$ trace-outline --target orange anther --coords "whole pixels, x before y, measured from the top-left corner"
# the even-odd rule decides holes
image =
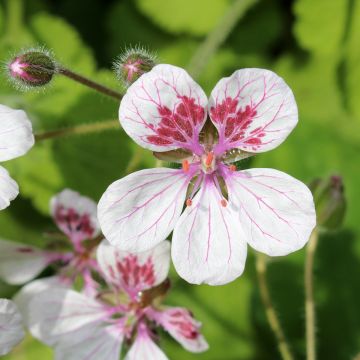
[[[205,165],[208,167],[210,167],[214,158],[214,154],[213,152],[209,152],[207,155],[205,162]]]
[[[190,168],[189,161],[185,159],[185,160],[182,161],[182,167],[184,172],[188,172]]]
[[[233,172],[236,171],[236,166],[234,165],[230,165],[229,168],[229,170]]]
[[[186,206],[188,206],[188,207],[192,205],[192,200],[191,199],[187,199],[186,202]]]
[[[227,205],[227,201],[224,199],[221,200],[221,205],[224,207],[228,206]]]

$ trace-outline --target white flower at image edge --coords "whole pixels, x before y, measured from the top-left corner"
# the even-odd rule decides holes
[[[11,300],[5,299],[0,299],[0,356],[4,355],[10,352],[14,346],[18,344],[23,338],[25,334],[23,328],[21,316],[15,304]]]
[[[0,162],[13,159],[23,155],[34,145],[34,138],[31,124],[25,112],[21,110],[15,110],[3,105],[0,105]],[[0,210],[1,210],[9,206],[11,200],[15,199],[19,192],[19,189],[17,184],[10,176],[6,169],[0,166]]]
[[[274,149],[284,141],[296,125],[298,120],[297,106],[292,92],[284,80],[271,71],[262,69],[242,69],[219,81],[211,93],[209,101],[201,88],[183,69],[169,65],[158,65],[142,76],[130,86],[120,105],[119,116],[122,127],[133,140],[142,147],[159,153],[180,152],[187,155],[182,160],[182,169],[158,168],[138,171],[112,183],[103,195],[98,205],[98,217],[103,233],[110,243],[122,250],[135,252],[147,250],[163,240],[173,231],[172,246],[172,258],[178,274],[190,283],[218,285],[228,283],[242,274],[245,264],[248,244],[256,250],[271,256],[282,256],[302,248],[307,242],[316,222],[314,205],[311,191],[303,183],[284,173],[273,169],[258,168],[239,171],[230,163],[246,157]],[[208,116],[211,122],[205,126]],[[213,131],[208,130],[212,125]]]

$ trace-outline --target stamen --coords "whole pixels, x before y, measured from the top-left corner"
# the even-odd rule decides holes
[[[205,165],[208,167],[210,167],[214,158],[214,154],[213,152],[209,152],[207,155],[205,162]]]
[[[236,166],[234,165],[230,165],[229,168],[229,170],[233,172],[236,171]]]
[[[227,202],[225,199],[222,199],[221,202],[220,202],[223,207],[226,207],[228,203]]]
[[[192,200],[191,199],[187,199],[186,202],[186,206],[190,207],[192,204]]]
[[[188,172],[190,168],[189,161],[185,159],[185,160],[182,161],[182,167],[184,172]]]

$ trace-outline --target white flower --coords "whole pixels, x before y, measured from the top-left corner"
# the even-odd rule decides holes
[[[21,316],[15,304],[11,300],[5,299],[0,299],[0,356],[4,355],[10,352],[12,348],[20,342],[23,338],[25,334],[23,328]]]
[[[3,105],[0,105],[0,161],[5,161],[13,159],[23,155],[34,145],[34,139],[31,123],[28,118],[25,112],[21,110],[15,110]],[[10,177],[6,169],[0,166],[0,210],[1,210],[9,206],[11,200],[17,197],[19,191],[17,183]]]
[[[248,244],[257,250],[271,256],[285,255],[302,248],[308,240],[316,221],[312,195],[308,188],[301,182],[282,172],[271,169],[253,169],[238,171],[230,163],[246,157],[273,149],[282,143],[297,124],[298,116],[296,103],[291,90],[283,80],[271,71],[260,69],[245,69],[236,71],[232,76],[220,80],[213,90],[208,101],[202,90],[183,69],[168,65],[158,65],[142,76],[129,88],[120,105],[119,116],[124,130],[140,145],[155,152],[160,158],[182,161],[182,169],[159,168],[139,171],[111,184],[102,197],[98,206],[98,216],[102,231],[111,244],[125,251],[145,251],[163,240],[173,231],[172,248],[172,258],[176,269],[183,278],[192,283],[217,285],[230,282],[240,275],[244,269]],[[181,216],[185,202],[187,207]],[[206,122],[208,114],[211,121]]]
[[[168,289],[166,278],[169,270],[170,256],[170,247],[167,241],[162,242],[154,248],[142,253],[134,254],[119,251],[105,240],[98,246],[97,259],[107,287],[93,296],[78,293],[73,290],[62,288],[39,292],[29,303],[29,329],[34,336],[55,349],[56,359],[73,360],[97,359],[108,360],[118,360],[123,341],[130,343],[131,347],[126,357],[129,360],[138,360],[149,359],[158,360],[167,358],[156,344],[156,336],[153,330],[155,326],[161,326],[186,349],[193,352],[201,352],[209,347],[200,332],[201,324],[195,320],[187,309],[160,306],[159,301],[165,294]]]

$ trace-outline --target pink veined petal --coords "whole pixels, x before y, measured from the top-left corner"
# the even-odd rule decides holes
[[[25,334],[22,323],[21,315],[16,306],[15,303],[10,300],[6,299],[0,299],[0,357],[10,352],[15,345],[16,345],[24,338]]]
[[[0,167],[0,210],[4,209],[10,205],[10,201],[14,200],[17,196],[19,192],[19,189],[17,184],[9,175],[8,171],[1,166]]]
[[[201,323],[194,319],[191,313],[187,309],[178,307],[172,307],[165,310],[154,313],[153,319],[165,329],[176,340],[188,351],[196,353],[208,350],[209,346],[202,334],[200,333]]]
[[[37,276],[49,263],[47,254],[42,250],[33,246],[0,239],[0,278],[7,282],[7,283],[17,285],[25,283]]]
[[[131,347],[124,360],[169,360],[166,356],[158,346],[154,343],[149,334],[143,323],[139,324],[139,330],[134,342]]]
[[[159,284],[165,280],[168,274],[170,263],[170,243],[167,241],[163,241],[148,251],[136,253],[123,252],[113,246],[105,239],[99,246],[97,250],[97,261],[108,283],[123,289],[132,297],[137,295],[139,291],[151,288]]]
[[[25,112],[21,110],[16,110],[0,104],[0,161],[5,161],[24,155],[34,144],[34,137],[32,131],[32,126]]]
[[[172,248],[172,258],[176,269],[180,276],[190,283],[198,284],[205,283],[212,285],[220,285],[230,282],[242,274],[245,264],[247,252],[246,245],[246,240],[236,216],[229,206],[225,207],[221,206],[221,198],[217,189],[210,179],[206,179],[204,184],[194,199],[191,206],[187,207],[177,223],[173,233]]]
[[[136,252],[149,250],[168,236],[173,229],[181,213],[185,199],[188,184],[191,179],[180,170],[161,168],[138,171],[119,180],[110,185],[103,195],[98,205],[98,216],[101,228],[105,236],[111,244],[124,251]]]
[[[81,342],[96,325],[105,321],[108,317],[107,309],[100,303],[94,299],[69,289],[57,288],[50,291],[45,291],[41,292],[35,297],[31,301],[29,305],[29,329],[33,336],[50,346],[55,346],[59,344],[72,332],[75,339]]]
[[[218,154],[233,148],[238,148],[248,152],[259,153],[273,149],[282,143],[297,124],[298,118],[297,106],[292,92],[284,80],[269,70],[251,68],[235,71],[231,77],[221,79],[212,91],[209,101],[209,113],[212,121],[219,131],[219,143],[214,151]]]
[[[156,66],[149,72],[141,76],[128,90],[121,102],[119,112],[120,122],[126,132],[136,142],[143,147],[158,152],[179,148],[184,148],[196,153],[201,153],[198,139],[199,133],[206,120],[207,113],[206,109],[207,103],[207,98],[204,92],[184,70],[176,66],[160,64]]]
[[[66,189],[53,197],[50,202],[50,208],[51,214],[60,230],[64,232],[73,242],[78,243],[83,240],[96,237],[100,233],[100,228],[97,219],[97,207],[95,202],[89,198],[81,195],[79,193],[69,189]]]
[[[52,276],[39,279],[32,281],[21,288],[15,295],[13,299],[22,315],[24,325],[28,327],[29,321],[29,306],[32,299],[39,294],[44,291],[50,291],[54,288],[69,288],[71,285],[71,283],[63,281],[60,276]]]
[[[229,202],[234,208],[238,216],[237,220],[241,225],[246,235],[246,239],[250,246],[259,251],[271,256],[277,256],[286,255],[303,247],[306,243],[316,223],[316,217],[312,194],[305,184],[282,172],[276,170],[259,168],[233,173],[225,179],[229,193]]]
[[[115,325],[110,326],[89,326],[79,331],[85,332],[79,336],[83,339],[79,342],[77,338],[74,334],[70,334],[67,339],[64,339],[55,349],[55,359],[58,360],[117,360],[119,359],[121,347],[123,339],[123,332]]]

